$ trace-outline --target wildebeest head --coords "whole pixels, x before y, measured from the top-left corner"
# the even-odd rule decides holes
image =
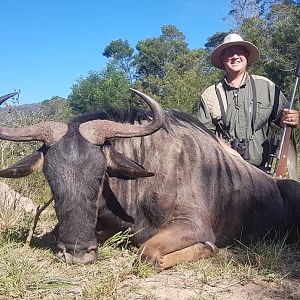
[[[134,93],[138,94],[151,108],[153,115],[151,122],[137,125],[123,124],[107,120],[95,120],[82,123],[72,122],[68,125],[60,122],[45,122],[21,128],[14,128],[0,127],[0,139],[15,141],[43,141],[43,145],[39,150],[6,169],[0,172],[0,176],[14,178],[26,176],[35,171],[43,170],[51,188],[55,204],[55,208],[59,224],[59,237],[57,251],[57,257],[66,261],[85,263],[93,262],[97,256],[97,243],[95,235],[95,228],[97,219],[98,201],[101,194],[105,173],[112,176],[125,177],[131,179],[150,176],[154,175],[121,154],[108,145],[104,145],[109,138],[146,136],[153,133],[161,127],[164,121],[164,112],[157,102],[141,92],[131,89]]]

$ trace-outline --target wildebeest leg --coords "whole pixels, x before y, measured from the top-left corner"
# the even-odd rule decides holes
[[[211,257],[216,255],[218,251],[217,247],[212,243],[210,242],[205,242],[204,244],[202,243],[195,244],[193,245],[178,251],[173,252],[165,255],[160,258],[156,267],[159,270],[161,270],[169,268],[179,263],[196,261],[200,259],[205,258]]]
[[[216,254],[217,250],[213,243],[215,238],[212,230],[206,227],[199,232],[195,233],[195,228],[186,224],[173,223],[172,225],[164,229],[141,245],[139,252],[139,259],[142,261],[151,261],[157,269],[162,270],[170,267],[178,263],[198,260],[198,259],[212,256]]]

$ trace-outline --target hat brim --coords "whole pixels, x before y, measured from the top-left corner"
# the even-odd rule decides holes
[[[234,46],[241,46],[245,47],[248,51],[249,53],[248,60],[248,64],[252,63],[259,60],[260,55],[259,51],[257,47],[251,43],[246,41],[233,41],[235,42],[230,42],[223,44],[222,44],[215,49],[211,56],[211,64],[217,68],[221,69],[225,69],[220,56],[221,56],[223,50],[229,47]]]

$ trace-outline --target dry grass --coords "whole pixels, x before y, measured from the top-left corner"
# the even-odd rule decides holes
[[[221,250],[219,257],[176,266],[175,268],[158,273],[150,266],[136,261],[137,256],[136,249],[129,242],[130,232],[121,233],[115,236],[99,248],[99,258],[95,264],[86,266],[78,265],[69,265],[55,260],[52,251],[55,241],[53,236],[49,233],[57,223],[52,206],[42,216],[35,235],[30,246],[25,242],[33,217],[17,210],[12,207],[1,206],[0,214],[0,299],[131,299],[234,299],[300,299],[300,291],[298,287],[300,280],[300,249],[299,244],[288,245],[284,239],[274,242],[262,241],[249,247],[241,245],[235,248]]]

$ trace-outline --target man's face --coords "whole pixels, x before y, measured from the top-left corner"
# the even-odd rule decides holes
[[[223,51],[220,57],[225,68],[228,73],[245,71],[247,66],[247,64],[248,52],[246,48],[242,46],[233,46],[225,49]]]

